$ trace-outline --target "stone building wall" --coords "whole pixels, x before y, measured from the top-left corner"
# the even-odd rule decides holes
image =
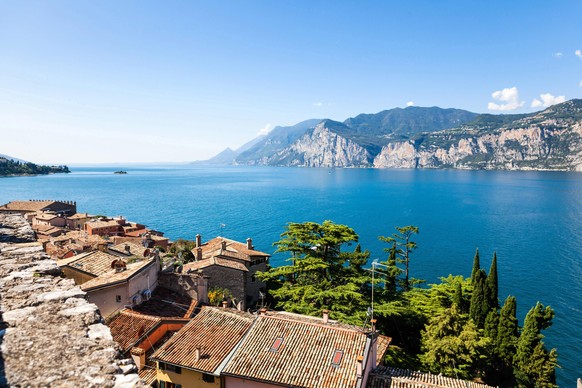
[[[135,367],[126,360],[119,360],[118,346],[112,339],[109,328],[104,325],[95,305],[87,302],[85,293],[69,279],[62,278],[55,262],[45,255],[40,244],[34,241],[34,233],[22,216],[0,214],[0,386],[38,386],[121,387],[144,386],[133,371]]]

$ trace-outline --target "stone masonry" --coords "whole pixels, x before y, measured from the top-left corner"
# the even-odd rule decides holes
[[[128,360],[118,360],[118,346],[112,339],[109,328],[104,325],[96,305],[89,303],[84,292],[69,279],[62,278],[60,271],[55,262],[45,255],[40,244],[35,241],[33,231],[21,215],[0,215],[0,386],[28,386],[33,387],[48,386],[71,387],[145,387],[134,372],[136,367]]]

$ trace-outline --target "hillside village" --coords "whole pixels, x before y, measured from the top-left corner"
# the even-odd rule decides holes
[[[243,243],[219,236],[206,240],[198,234],[190,250],[177,252],[172,241],[143,224],[126,220],[123,216],[109,217],[79,212],[74,201],[32,200],[11,202],[0,206],[0,291],[4,343],[26,328],[32,346],[48,336],[36,330],[34,314],[47,305],[56,311],[49,314],[55,327],[74,325],[82,341],[97,341],[90,345],[97,349],[77,362],[81,370],[84,363],[93,372],[70,372],[59,372],[52,366],[53,384],[88,386],[219,387],[266,387],[270,386],[317,387],[488,387],[483,384],[391,367],[383,362],[392,339],[377,332],[375,319],[363,327],[347,325],[331,319],[329,310],[322,310],[320,318],[267,309],[263,303],[268,286],[254,274],[266,270],[270,256],[254,246],[251,237]],[[16,350],[8,351],[2,345],[1,383],[8,385],[36,385],[43,377],[43,364],[23,370],[16,370],[23,356],[15,360]],[[59,353],[68,351],[56,342],[50,352],[60,361]],[[95,358],[104,351],[109,355],[101,368]],[[28,354],[26,364],[35,365],[34,355]],[[103,344],[115,341],[113,352]],[[72,340],[72,332],[63,341]]]

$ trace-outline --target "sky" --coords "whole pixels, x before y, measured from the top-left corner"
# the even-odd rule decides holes
[[[552,1],[346,1],[340,0],[246,1],[49,0],[0,1],[0,153],[42,164],[59,164],[157,162],[184,162],[208,159],[228,147],[235,149],[278,125],[293,125],[306,119],[325,118],[341,121],[356,115],[412,105],[464,109],[479,113],[530,113],[562,101],[582,97],[582,1]]]

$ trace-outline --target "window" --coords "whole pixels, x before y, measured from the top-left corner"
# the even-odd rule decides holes
[[[210,383],[214,383],[214,377],[213,375],[204,373],[202,378],[204,382]]]
[[[283,342],[283,337],[278,337],[274,342],[270,350],[272,352],[278,352]]]
[[[331,366],[339,367],[343,355],[343,351],[341,350],[336,350],[334,353],[331,364],[333,365]]]
[[[121,295],[116,295],[116,302],[119,303],[121,302]]]

